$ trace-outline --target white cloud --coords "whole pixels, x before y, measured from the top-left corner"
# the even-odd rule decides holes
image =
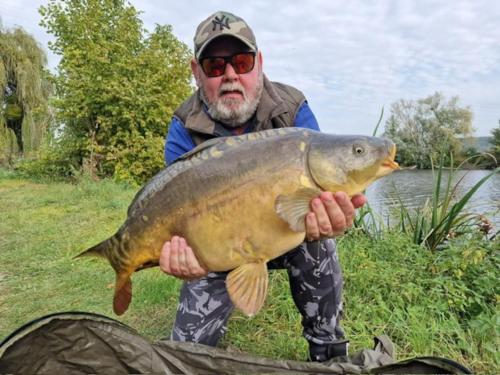
[[[155,23],[171,24],[176,35],[191,48],[194,31],[199,22],[216,10],[226,10],[242,16],[252,26],[264,55],[265,71],[270,78],[295,85],[304,91],[324,130],[344,133],[353,132],[370,134],[384,104],[387,112],[391,103],[401,98],[416,99],[441,91],[447,95],[459,95],[462,105],[470,105],[475,113],[475,126],[479,135],[487,135],[490,129],[498,125],[500,113],[500,30],[497,23],[500,18],[500,4],[495,0],[420,1],[412,0],[382,0],[377,2],[316,0],[296,2],[279,0],[236,3],[232,1],[183,1],[137,0],[132,2],[136,8],[143,11],[142,18],[147,29],[152,30]],[[0,15],[5,26],[20,24],[46,45],[48,37],[38,25],[39,17],[36,10],[43,1],[23,0],[0,0]],[[53,57],[51,64],[56,65]]]

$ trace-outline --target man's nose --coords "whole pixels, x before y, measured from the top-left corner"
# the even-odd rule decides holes
[[[226,66],[225,71],[223,76],[225,80],[235,80],[239,78],[238,74],[235,71],[233,67],[230,63],[227,63]]]

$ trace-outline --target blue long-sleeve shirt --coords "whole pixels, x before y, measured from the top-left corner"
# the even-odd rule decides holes
[[[166,139],[165,152],[164,154],[166,163],[170,164],[182,155],[195,147],[195,145],[189,133],[178,118],[174,117],[173,116]],[[306,128],[319,131],[319,126],[316,119],[307,102],[304,102],[297,112],[295,119],[294,126],[297,127]]]

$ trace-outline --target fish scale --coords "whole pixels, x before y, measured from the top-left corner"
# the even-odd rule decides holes
[[[113,306],[115,313],[122,314],[129,306],[132,296],[131,275],[138,270],[157,265],[163,244],[175,235],[184,237],[194,252],[201,265],[209,271],[230,271],[226,280],[227,291],[234,305],[249,316],[256,314],[263,305],[267,291],[268,279],[266,263],[299,245],[305,238],[305,216],[310,210],[310,200],[324,191],[344,191],[351,196],[362,191],[372,182],[398,168],[394,161],[395,146],[391,141],[377,137],[332,135],[299,128],[269,130],[232,137],[218,138],[207,141],[184,155],[176,162],[159,172],[136,195],[129,208],[126,221],[114,235],[86,251],[80,255],[99,255],[108,259],[116,272],[115,292]]]

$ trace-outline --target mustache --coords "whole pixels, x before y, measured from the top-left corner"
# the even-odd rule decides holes
[[[240,83],[236,82],[230,82],[222,84],[219,88],[218,93],[219,97],[220,96],[229,91],[236,91],[240,92],[246,99],[246,94],[244,88]]]

